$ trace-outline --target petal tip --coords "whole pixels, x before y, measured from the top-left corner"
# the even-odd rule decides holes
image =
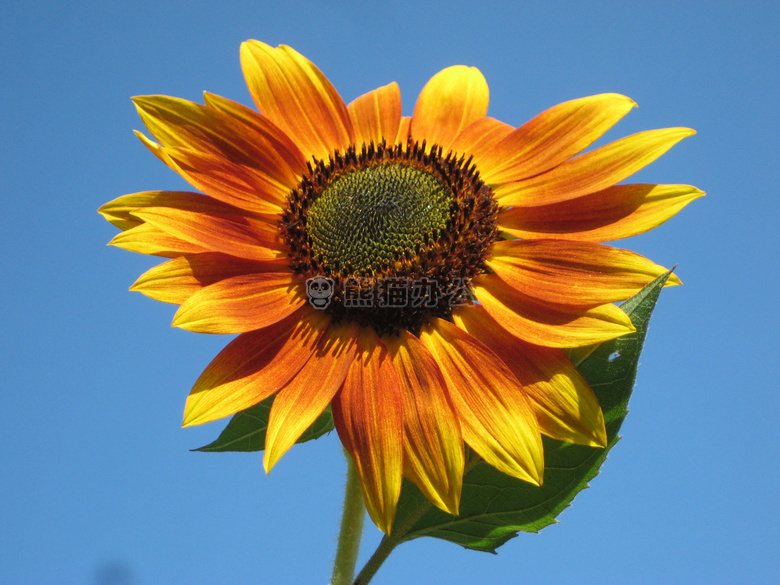
[[[679,286],[683,285],[683,283],[679,277],[674,273],[671,273],[665,284],[665,286]]]

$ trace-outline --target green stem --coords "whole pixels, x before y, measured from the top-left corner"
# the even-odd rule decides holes
[[[392,535],[383,537],[382,541],[369,560],[358,575],[352,585],[367,585],[390,554],[396,547],[407,539],[407,534],[432,506],[430,501],[425,499],[409,517],[403,525],[394,527]],[[482,459],[467,446],[464,474],[469,472]]]
[[[345,493],[344,507],[331,585],[350,585],[354,574],[362,533],[365,515],[365,510],[360,480],[354,463],[349,454],[345,451],[347,462],[347,479]]]
[[[376,550],[359,574],[352,585],[367,585],[398,543],[385,536]]]

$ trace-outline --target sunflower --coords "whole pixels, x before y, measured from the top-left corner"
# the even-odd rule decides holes
[[[142,120],[157,142],[137,133],[154,154],[201,192],[152,191],[125,195],[101,207],[100,214],[122,230],[110,243],[128,250],[170,259],[142,275],[131,288],[161,301],[180,305],[172,325],[196,332],[239,335],[206,367],[187,398],[183,425],[197,425],[231,415],[275,395],[268,422],[264,459],[267,472],[330,404],[339,437],[355,463],[370,516],[380,529],[389,534],[404,475],[435,505],[457,515],[464,468],[464,444],[501,472],[540,486],[544,464],[541,434],[572,443],[605,447],[605,423],[597,399],[564,350],[603,342],[634,331],[631,322],[614,303],[635,293],[666,270],[633,252],[600,244],[644,232],[665,221],[703,192],[686,185],[618,184],[694,131],[682,127],[642,132],[580,154],[636,105],[629,97],[606,93],[559,104],[516,128],[488,116],[488,85],[478,68],[454,65],[438,73],[423,88],[411,117],[403,117],[399,87],[391,82],[346,104],[319,68],[291,48],[248,41],[241,46],[241,64],[257,111],[207,92],[203,105],[163,95],[134,98]]]

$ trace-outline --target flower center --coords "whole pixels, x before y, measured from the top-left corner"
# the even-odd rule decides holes
[[[496,222],[498,207],[489,188],[481,180],[472,162],[452,153],[444,157],[440,147],[429,149],[410,140],[406,145],[365,144],[359,152],[352,146],[345,153],[335,152],[328,161],[314,161],[296,189],[291,192],[281,223],[281,235],[289,250],[291,270],[306,277],[311,305],[331,313],[336,320],[347,319],[375,328],[380,335],[403,329],[416,333],[430,317],[451,318],[452,307],[472,302],[470,280],[485,272],[485,260],[497,234]]]
[[[347,171],[333,180],[312,203],[308,215],[308,226],[314,254],[321,256],[328,265],[348,267],[351,272],[367,272],[403,256],[404,249],[411,250],[433,232],[446,226],[452,194],[445,184],[427,170],[401,163],[385,163]]]

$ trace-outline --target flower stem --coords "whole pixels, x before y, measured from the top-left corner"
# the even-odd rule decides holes
[[[359,574],[352,585],[367,585],[398,543],[385,536],[382,540],[379,546]]]
[[[344,507],[331,585],[350,585],[354,574],[362,533],[365,515],[365,510],[360,480],[354,463],[349,454],[345,450],[345,456],[347,460],[347,479],[345,493]]]

